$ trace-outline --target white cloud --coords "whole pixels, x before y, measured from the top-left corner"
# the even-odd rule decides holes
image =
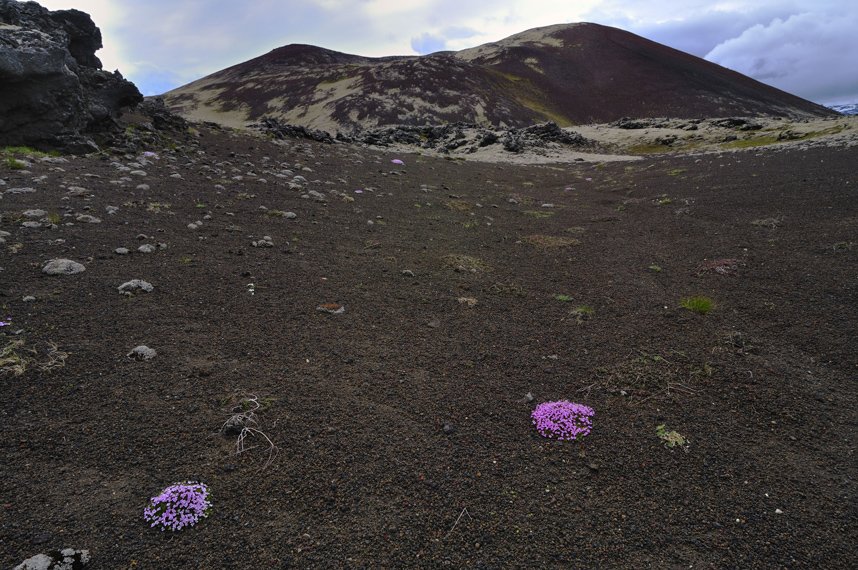
[[[804,13],[784,19],[775,19],[767,25],[758,24],[749,28],[737,37],[722,42],[707,55],[706,59],[792,93],[801,93],[804,98],[826,102],[858,93],[858,75],[854,72],[858,54],[855,38],[858,27],[858,15],[831,15],[815,13]]]

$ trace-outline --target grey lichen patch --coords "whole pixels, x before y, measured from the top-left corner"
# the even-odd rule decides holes
[[[80,273],[85,271],[85,266],[81,264],[68,259],[53,259],[46,263],[42,270],[45,273],[49,275],[68,275]]]
[[[157,352],[145,345],[140,345],[131,350],[126,356],[141,361],[147,361],[152,360],[156,355],[157,357]]]
[[[134,279],[119,286],[118,289],[121,295],[133,296],[135,292],[140,291],[148,293],[153,291],[154,287],[149,283],[143,280],[138,279]]]

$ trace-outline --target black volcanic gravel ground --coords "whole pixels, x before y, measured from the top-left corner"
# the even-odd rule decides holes
[[[64,164],[35,163],[27,172],[4,169],[0,289],[0,343],[22,340],[42,364],[50,343],[69,354],[62,369],[1,374],[0,563],[7,568],[50,548],[88,548],[92,569],[169,568],[743,568],[848,568],[858,558],[856,492],[858,193],[858,149],[770,150],[646,159],[636,162],[532,166],[467,163],[295,141],[278,146],[266,140],[198,127],[202,133],[140,168],[146,178],[116,169],[138,157],[71,158]],[[212,513],[194,527],[174,534],[151,529],[142,510],[166,485],[185,480],[203,481],[211,488]],[[593,433],[578,441],[546,440],[530,423],[535,404],[567,399],[595,409]],[[217,433],[236,405],[250,394],[259,398],[259,427],[280,450],[267,469],[264,446],[234,456],[236,437]],[[24,228],[22,211],[38,208],[64,217],[57,228]],[[87,267],[80,275],[47,276],[40,268],[52,258],[69,258]],[[688,439],[687,451],[665,448],[655,429],[662,424]],[[691,274],[711,260],[735,260],[737,275]],[[717,303],[706,316],[682,308],[679,301],[697,294]],[[155,291],[128,298],[116,289],[131,278],[150,282]],[[325,201],[288,188],[287,166]],[[159,353],[148,363],[125,356],[142,343]],[[343,314],[319,313],[320,304],[342,304]],[[75,221],[81,213],[99,217],[99,225]],[[268,235],[274,247],[251,246]],[[89,196],[70,195],[70,187],[83,187]]]

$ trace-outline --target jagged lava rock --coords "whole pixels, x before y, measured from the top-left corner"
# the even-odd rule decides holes
[[[77,10],[50,11],[34,2],[20,2],[13,0],[0,0],[0,146],[31,146],[39,148],[59,148],[68,152],[83,153],[99,150],[90,135],[119,130],[118,118],[121,109],[140,103],[144,99],[134,84],[124,79],[118,71],[111,73],[103,70],[95,52],[102,47],[101,33],[88,14]]]

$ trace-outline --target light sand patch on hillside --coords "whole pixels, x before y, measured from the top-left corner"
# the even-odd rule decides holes
[[[216,82],[208,78],[204,78],[185,86],[169,92],[163,95],[165,102],[174,112],[191,121],[201,122],[206,121],[216,123],[233,128],[245,127],[248,122],[248,109],[244,107],[229,111],[222,111],[220,102],[216,100],[226,89],[209,87]],[[190,96],[189,100],[182,96]]]
[[[563,39],[551,37],[551,34],[581,24],[559,24],[550,26],[535,28],[510,36],[499,41],[485,44],[476,47],[458,51],[453,54],[457,58],[467,61],[472,61],[479,58],[490,58],[507,48],[530,44],[562,48],[564,44]]]

